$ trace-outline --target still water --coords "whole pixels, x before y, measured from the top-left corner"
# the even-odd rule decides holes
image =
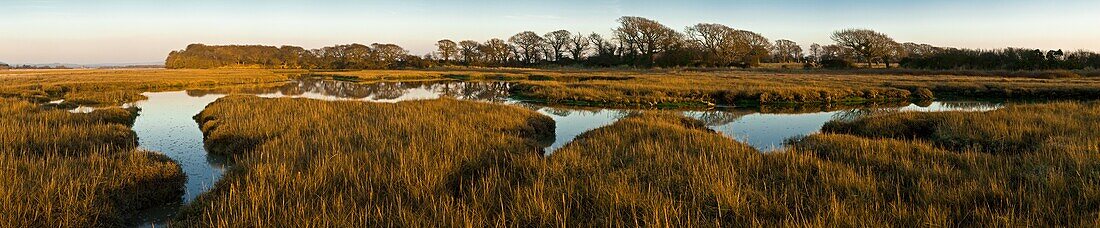
[[[283,86],[251,92],[257,96],[272,98],[286,97],[341,101],[390,102],[431,99],[445,97],[522,106],[552,118],[555,122],[555,140],[543,150],[548,156],[585,132],[611,124],[637,110],[627,109],[547,106],[510,99],[508,91],[512,84],[506,82],[477,82],[443,81],[358,83],[328,80],[303,79],[290,82]],[[143,93],[149,99],[128,105],[139,106],[140,112],[133,128],[138,135],[140,148],[160,152],[179,162],[188,178],[182,202],[188,203],[210,188],[219,180],[226,170],[225,158],[206,153],[201,132],[198,125],[192,118],[209,104],[224,96],[220,91],[184,91]],[[955,110],[980,111],[999,108],[1002,104],[985,102],[933,102],[924,104],[900,104],[852,107],[768,108],[719,108],[707,110],[682,111],[684,115],[703,121],[709,128],[766,152],[781,149],[786,139],[817,133],[827,121],[862,110],[879,109],[902,111],[951,111]],[[180,205],[170,205],[143,213],[140,217],[147,218],[143,223],[150,224],[162,223],[176,211]]]

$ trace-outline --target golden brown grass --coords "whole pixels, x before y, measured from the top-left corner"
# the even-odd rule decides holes
[[[552,119],[518,107],[446,99],[396,103],[331,102],[303,99],[267,99],[232,95],[215,102],[195,118],[201,123],[211,152],[235,155],[235,166],[211,191],[203,195],[183,212],[181,220],[185,225],[230,227],[241,226],[294,226],[298,224],[329,226],[462,225],[483,226],[502,223],[493,219],[509,213],[499,203],[508,201],[510,186],[525,182],[521,177],[535,171],[524,163],[536,161],[542,152],[537,140],[552,130]]]
[[[77,114],[56,110],[42,110],[35,105],[24,101],[0,98],[0,172],[4,173],[0,179],[0,227],[104,227],[125,226],[137,210],[148,207],[179,200],[185,176],[179,166],[163,155],[135,150],[136,137],[128,126],[133,120],[133,110],[107,109],[85,114]]]
[[[432,226],[762,226],[1095,226],[1100,208],[1100,141],[1095,138],[1099,104],[1061,103],[1021,106],[980,113],[889,113],[863,117],[851,123],[832,123],[827,130],[834,133],[814,135],[792,142],[789,150],[764,154],[705,128],[696,120],[669,113],[641,112],[584,134],[549,157],[539,157],[534,135],[547,129],[548,120],[529,111],[509,106],[447,100],[379,104],[243,97],[231,97],[217,102],[198,116],[211,146],[224,153],[237,154],[239,163],[220,184],[186,212],[182,222],[193,226],[276,226],[298,224],[325,226],[397,225]],[[977,140],[960,147],[949,140],[995,138],[1011,142],[1035,141],[1036,147],[1006,147]],[[934,131],[874,131],[883,128],[904,128],[910,119],[931,120]],[[834,134],[846,131],[861,136]]]
[[[916,100],[933,98],[1040,99],[1093,99],[1100,98],[1100,78],[1054,79],[1010,78],[932,75],[916,76],[880,75],[851,75],[792,73],[774,73],[755,71],[650,71],[646,72],[622,72],[619,77],[599,78],[595,80],[583,80],[563,81],[556,78],[545,81],[527,80],[513,90],[515,95],[543,102],[588,105],[665,106],[748,105],[792,103],[859,103],[871,101]]]
[[[251,70],[175,70],[153,69],[123,69],[101,70],[24,70],[0,71],[0,97],[18,98],[38,102],[63,99],[68,103],[79,105],[110,106],[146,99],[139,93],[148,92],[202,88],[207,89],[215,87],[248,85],[249,86],[275,86],[287,81],[289,76],[305,73],[296,71]]]

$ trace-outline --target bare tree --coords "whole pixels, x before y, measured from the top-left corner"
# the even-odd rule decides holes
[[[548,55],[547,58],[552,58],[550,61],[559,61],[562,59],[563,55],[571,41],[572,33],[566,30],[557,30],[544,35],[544,39],[546,43],[548,48],[552,53],[552,55]]]
[[[760,60],[768,55],[771,48],[771,44],[769,40],[758,33],[742,30],[737,30],[735,33],[735,43],[744,51],[738,55],[742,57],[744,63],[749,66],[754,66],[759,64]]]
[[[813,43],[810,47],[809,51],[810,53],[811,59],[812,57],[811,61],[815,62],[819,62],[821,60],[822,54],[822,46],[816,43]]]
[[[480,45],[477,41],[469,40],[464,40],[459,43],[461,55],[462,55],[464,63],[468,65],[473,65],[477,60],[481,58],[481,54],[479,49]]]
[[[706,52],[718,65],[724,65],[732,62],[739,48],[735,42],[735,38],[736,30],[724,25],[719,24],[701,23],[686,28],[685,32],[689,40]]]
[[[639,54],[650,58],[652,64],[654,54],[666,51],[679,44],[682,38],[681,34],[670,28],[655,21],[641,17],[625,16],[619,19],[620,26],[614,30],[615,38],[623,42],[623,48],[628,52],[632,54]]]
[[[444,61],[450,61],[452,57],[456,55],[458,51],[457,49],[457,45],[455,42],[448,39],[443,39],[436,42],[436,45],[441,58],[442,57]]]
[[[520,57],[523,62],[530,64],[535,63],[538,59],[539,53],[543,42],[543,38],[534,32],[526,31],[517,34],[509,38],[509,43],[515,44],[515,52],[522,55]]]
[[[603,56],[614,55],[616,48],[614,44],[609,41],[605,39],[600,35],[596,33],[593,33],[588,36],[588,39],[592,45],[595,49],[597,56]]]
[[[510,46],[503,40],[494,38],[487,41],[485,43],[482,47],[482,53],[485,54],[489,61],[502,65],[509,59],[510,54]]]
[[[390,68],[394,67],[396,63],[403,62],[408,55],[408,51],[397,45],[393,44],[380,44],[376,43],[371,45],[373,59],[379,64],[378,68]]]
[[[851,50],[866,62],[869,68],[874,60],[884,60],[893,50],[897,44],[893,39],[884,34],[872,30],[864,29],[845,29],[834,33],[831,38],[840,46],[846,47]]]
[[[580,33],[578,33],[570,39],[570,43],[567,48],[573,60],[582,60],[585,52],[590,44],[588,37]]]
[[[802,48],[794,42],[789,40],[782,39],[775,42],[773,49],[778,61],[789,62],[796,60],[801,59],[802,55]]]

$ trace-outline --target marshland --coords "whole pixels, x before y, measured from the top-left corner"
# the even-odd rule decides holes
[[[164,15],[143,14],[133,22],[171,25],[136,32],[116,19],[132,17],[132,13],[105,14],[73,9],[102,9],[98,6],[44,2],[12,4],[18,11],[0,18],[51,26],[52,21],[76,21],[65,15],[85,15],[82,30],[61,23],[56,34],[25,28],[15,43],[0,34],[0,58],[14,58],[18,63],[0,63],[0,227],[920,227],[1100,227],[1100,54],[1088,50],[1089,34],[1074,30],[1075,39],[993,33],[959,35],[960,31],[980,30],[971,22],[933,24],[962,30],[931,31],[928,25],[884,20],[880,30],[861,28],[809,28],[829,24],[859,24],[832,13],[797,8],[804,14],[825,17],[765,26],[742,18],[735,23],[703,9],[727,7],[731,3],[651,3],[652,17],[623,16],[619,5],[595,18],[543,16],[512,7],[524,15],[501,15],[477,9],[479,16],[396,9],[356,15],[422,16],[437,21],[372,19],[354,25],[372,27],[370,40],[395,42],[362,44],[355,26],[291,1],[265,4],[265,12],[284,12],[275,17],[246,10],[230,18],[214,8],[237,3],[217,3],[201,10],[188,3],[133,4]],[[62,59],[93,58],[81,62],[128,62],[118,56],[151,56],[156,61],[121,64],[32,64],[45,55]],[[28,51],[23,47],[69,47],[67,42],[44,43],[65,32],[67,41],[116,45]],[[279,36],[268,24],[303,25],[311,31]],[[1089,8],[1097,3],[1049,3],[1043,7]],[[369,8],[359,3],[331,3],[335,11]],[[550,10],[562,3],[508,3]],[[522,23],[522,28],[500,31],[492,25]],[[202,28],[183,26],[172,18],[188,18]],[[907,17],[925,12],[914,6],[897,15]],[[1009,47],[1004,43],[1034,45],[1043,49]],[[268,43],[295,41],[314,48]],[[144,40],[107,39],[128,34]],[[28,20],[43,15],[55,15],[57,20]],[[432,33],[412,31],[414,27],[438,29]],[[1005,9],[975,9],[977,13],[1001,12]],[[993,34],[1005,39],[971,39]],[[264,20],[263,26],[236,24]]]

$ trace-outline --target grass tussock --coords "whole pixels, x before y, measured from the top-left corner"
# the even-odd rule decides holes
[[[552,132],[553,120],[535,112],[517,107],[447,99],[396,103],[331,102],[303,99],[268,99],[232,95],[218,100],[197,116],[212,152],[234,155],[235,165],[217,185],[182,212],[181,224],[200,226],[292,226],[296,224],[310,224],[323,226],[449,225],[470,224],[480,226],[500,223],[488,218],[501,218],[509,212],[499,204],[510,200],[512,186],[527,182],[523,177],[536,170],[530,164],[540,158],[542,146],[538,142]]]
[[[178,165],[163,155],[135,150],[136,138],[129,126],[133,121],[135,110],[105,109],[86,114],[77,114],[56,110],[44,110],[28,102],[10,99],[0,99],[0,127],[0,153],[0,169],[4,175],[0,179],[0,227],[105,227],[126,226],[131,216],[140,209],[178,200],[183,192],[184,174]]]

